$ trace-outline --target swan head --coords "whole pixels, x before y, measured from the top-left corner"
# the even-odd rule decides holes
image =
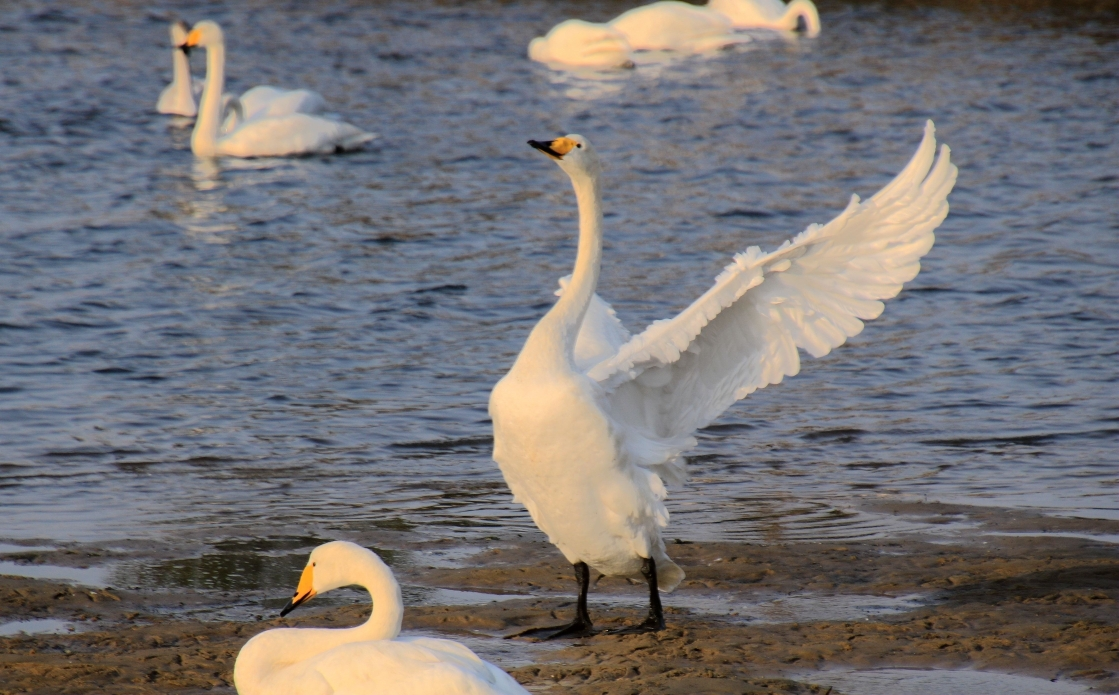
[[[601,163],[596,151],[588,140],[584,136],[576,134],[570,134],[548,141],[529,140],[528,144],[552,158],[569,176],[584,175],[597,176],[601,171]]]
[[[189,48],[186,44],[186,40],[191,28],[184,20],[177,20],[170,23],[169,31],[172,47],[177,48],[185,52],[189,53]]]
[[[185,38],[184,45],[188,48],[198,47],[207,48],[213,46],[224,45],[224,38],[223,31],[217,23],[210,20],[206,20],[196,23]]]
[[[355,568],[371,565],[384,567],[383,563],[375,553],[359,545],[346,541],[334,541],[319,546],[313,550],[304,569],[293,597],[281,612],[281,617],[286,615],[300,605],[320,594],[355,583],[357,573]]]

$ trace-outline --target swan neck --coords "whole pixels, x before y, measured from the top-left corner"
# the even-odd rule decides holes
[[[596,290],[600,271],[602,244],[602,210],[599,178],[597,174],[579,173],[571,177],[579,212],[579,236],[577,253],[571,280],[559,300],[549,313],[549,317],[555,322],[554,328],[560,332],[559,346],[562,351],[562,358],[574,365],[574,349],[579,330],[590,302]]]
[[[177,98],[182,104],[186,98],[193,102],[192,83],[192,77],[190,72],[189,59],[185,52],[179,48],[172,48],[173,77],[172,81]]]
[[[206,46],[207,72],[206,84],[203,91],[197,117],[191,139],[191,149],[196,156],[214,156],[216,152],[216,143],[221,120],[221,96],[224,90],[225,47],[222,43]]]
[[[369,619],[362,625],[355,629],[359,640],[386,640],[393,639],[399,635],[401,629],[403,616],[403,604],[400,586],[389,568],[378,559],[371,561],[361,569],[362,576],[354,578],[354,583],[364,587],[369,593],[373,608]]]
[[[798,22],[798,17],[804,17],[806,26],[806,35],[813,38],[820,33],[820,22],[818,12],[811,0],[791,0],[782,19],[782,23],[787,30],[796,30]]]
[[[241,695],[272,695],[276,690],[276,677],[282,678],[284,669],[346,644],[369,641],[390,640],[399,635],[403,614],[403,606],[400,588],[388,567],[378,559],[362,558],[350,566],[345,585],[357,585],[367,589],[373,604],[373,610],[368,620],[361,625],[350,628],[291,628],[268,631],[256,636],[243,648],[235,663],[234,676],[237,692]]]

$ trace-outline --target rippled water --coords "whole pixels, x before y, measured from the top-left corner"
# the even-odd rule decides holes
[[[606,20],[626,5],[571,3],[339,3],[313,10],[301,3],[215,3],[185,16],[220,20],[228,34],[230,90],[265,83],[316,88],[345,119],[383,135],[376,149],[341,157],[204,163],[190,155],[188,127],[151,111],[169,72],[165,16],[128,2],[55,4],[16,1],[0,9],[0,494],[5,538],[109,542],[130,539],[210,543],[210,552],[270,559],[325,538],[388,533],[471,542],[535,532],[493,465],[486,399],[574,259],[574,200],[563,174],[523,142],[573,131],[589,136],[607,159],[607,238],[601,291],[633,330],[682,308],[705,289],[733,253],[755,243],[767,248],[841,210],[851,192],[869,196],[905,164],[931,117],[961,170],[950,213],[919,276],[862,335],[784,384],[755,393],[702,433],[691,461],[692,483],[671,497],[672,537],[729,539],[855,537],[892,532],[891,521],[858,510],[860,500],[880,496],[1033,508],[1073,515],[1119,518],[1116,463],[1119,227],[1116,20],[1071,10],[821,4],[825,33],[816,41],[759,40],[753,47],[685,61],[645,60],[636,70],[604,77],[563,75],[524,60],[527,41],[567,15]],[[198,568],[168,566],[158,581],[194,583]],[[284,548],[221,545],[277,537]]]

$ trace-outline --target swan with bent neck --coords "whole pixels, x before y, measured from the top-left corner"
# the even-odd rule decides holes
[[[818,11],[812,0],[793,0],[787,5],[780,0],[708,0],[706,8],[724,15],[731,21],[736,29],[746,29],[757,28],[784,31],[796,31],[802,20],[804,22],[805,36],[814,37],[819,35],[821,27]]]
[[[225,54],[224,33],[215,22],[207,20],[195,25],[186,38],[184,46],[205,48],[207,56],[207,77],[191,139],[191,148],[195,155],[205,157],[224,156],[247,157],[282,156],[309,154],[325,154],[359,148],[376,136],[347,123],[307,113],[263,114],[250,114],[246,104],[245,120],[234,123],[227,132],[222,132],[222,92],[224,88]]]
[[[655,322],[633,337],[597,293],[602,249],[602,162],[589,141],[578,134],[528,143],[554,160],[570,179],[578,207],[579,237],[573,274],[561,281],[560,298],[533,329],[509,372],[494,386],[489,404],[494,436],[494,457],[517,502],[523,503],[540,529],[574,566],[579,591],[574,620],[566,625],[530,629],[518,634],[547,639],[595,634],[586,602],[591,567],[605,575],[645,579],[649,593],[649,614],[642,623],[612,633],[656,632],[665,626],[659,591],[670,592],[685,575],[667,555],[662,533],[668,522],[666,483],[682,483],[686,477],[683,453],[696,445],[694,431],[707,426],[738,399],[800,371],[799,348],[819,358],[845,342],[884,309],[881,300],[895,296],[920,270],[919,260],[933,246],[933,231],[948,213],[947,196],[957,177],[946,146],[937,158],[933,125],[929,121],[919,148],[903,172],[864,204],[854,195],[846,210],[826,225],[813,225],[770,254],[754,246],[735,256],[711,289],[674,318]]]
[[[502,670],[478,658],[473,652],[453,640],[399,637],[404,610],[400,588],[390,569],[372,551],[347,541],[334,541],[317,547],[311,554],[292,599],[281,612],[282,617],[317,595],[345,586],[356,585],[368,590],[374,609],[366,623],[352,628],[283,628],[266,631],[252,638],[240,651],[233,672],[238,695],[527,695],[527,691]]]

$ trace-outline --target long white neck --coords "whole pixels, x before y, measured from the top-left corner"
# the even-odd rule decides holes
[[[367,641],[391,640],[399,634],[403,616],[403,604],[399,585],[386,565],[379,560],[361,558],[352,564],[347,579],[369,591],[373,606],[372,614],[364,624],[352,628],[338,629],[309,628],[279,629],[261,633],[248,642],[238,656],[233,672],[238,695],[269,695],[277,691],[277,684],[284,680],[283,669],[345,644]]]
[[[179,48],[172,48],[173,76],[172,85],[177,103],[184,104],[188,102],[193,103],[194,96],[192,90],[192,77],[190,71],[189,60],[185,51]]]
[[[197,156],[213,156],[217,154],[216,142],[221,122],[221,97],[224,90],[224,77],[225,51],[224,44],[220,44],[206,46],[207,68],[207,76],[191,140],[191,150]]]
[[[574,348],[580,327],[591,299],[596,290],[600,269],[602,245],[602,213],[599,175],[580,172],[571,176],[579,211],[579,235],[577,255],[571,279],[559,300],[533,330],[518,360],[518,366],[534,366],[545,369],[574,368]]]
[[[820,22],[817,9],[811,0],[793,0],[789,4],[785,13],[781,20],[784,27],[789,30],[796,30],[798,22],[798,17],[804,17],[806,25],[806,36],[815,38],[820,32]]]

